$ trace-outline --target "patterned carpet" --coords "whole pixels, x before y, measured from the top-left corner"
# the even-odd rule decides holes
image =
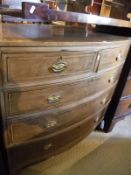
[[[21,175],[131,175],[131,115],[124,120],[119,122],[111,133],[108,133],[108,134],[95,131],[82,141],[81,142],[70,149],[46,161],[44,161],[34,165],[27,168],[21,172]]]

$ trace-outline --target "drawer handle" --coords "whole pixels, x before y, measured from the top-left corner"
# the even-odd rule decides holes
[[[47,129],[48,128],[54,127],[57,123],[56,121],[52,120],[53,121],[49,121],[47,125]]]
[[[114,83],[114,77],[110,77],[108,80],[109,83]]]
[[[50,142],[50,144],[48,144],[44,146],[44,150],[48,150],[53,146]]]
[[[107,101],[107,99],[105,97],[101,102],[102,105],[105,105]]]
[[[116,56],[116,61],[121,61],[123,59],[121,54],[118,54],[117,58]]]
[[[62,60],[59,60],[59,61],[52,65],[51,70],[56,73],[58,73],[64,71],[67,66],[67,63],[62,61]],[[62,57],[60,58],[62,59]]]
[[[48,103],[50,103],[50,104],[59,102],[61,100],[61,96],[59,95],[52,95],[48,97]]]
[[[96,60],[95,72],[97,72],[99,68],[100,60],[101,56],[102,55],[98,54]]]

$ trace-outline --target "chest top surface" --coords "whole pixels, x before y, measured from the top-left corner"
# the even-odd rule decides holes
[[[110,45],[115,42],[118,43],[124,42],[129,40],[127,37],[115,36],[107,34],[90,32],[86,38],[86,33],[84,28],[72,27],[68,27],[52,25],[38,24],[17,24],[5,23],[1,23],[0,26],[0,46],[63,46],[86,46],[91,45],[98,46],[100,42],[102,46],[103,45]]]

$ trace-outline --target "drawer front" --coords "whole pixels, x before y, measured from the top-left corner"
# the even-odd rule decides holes
[[[105,110],[102,110],[102,111],[93,116],[92,116],[89,118],[84,120],[78,124],[66,129],[66,130],[58,134],[53,136],[54,137],[47,138],[43,140],[35,141],[27,144],[19,145],[15,147],[9,148],[8,152],[9,158],[11,165],[11,167],[16,167],[16,160],[17,162],[17,166],[21,166],[29,164],[40,160],[49,158],[49,157],[61,152],[62,151],[70,147],[75,144],[90,133],[98,124],[101,119],[104,115]],[[18,158],[19,156],[19,160]]]
[[[110,49],[106,49],[100,52],[99,56],[100,58],[100,62],[98,70],[100,71],[101,70],[107,68],[109,68],[116,65],[120,64],[124,62],[127,56],[128,51],[129,47],[128,45],[126,46],[121,47]]]
[[[3,54],[3,58],[5,63],[4,65],[5,73],[5,82],[14,84],[16,83],[20,83],[39,80],[39,81],[44,80],[50,80],[66,76],[79,74],[84,72],[88,73],[93,72],[95,68],[95,64],[97,53],[97,52],[90,53],[86,52],[73,52],[69,51],[71,52],[66,51],[68,52],[64,52],[38,53],[24,53],[26,54],[21,53],[17,53]]]
[[[22,91],[11,91],[6,93],[6,107],[8,115],[9,116],[27,113],[40,111],[50,109],[54,109],[63,106],[70,105],[71,103],[79,101],[85,99],[89,96],[94,95],[94,94],[110,87],[115,83],[117,82],[120,73],[120,69],[116,70],[110,71],[102,75],[97,76],[88,79],[80,80],[80,81],[64,85],[51,85],[47,87],[43,87],[39,89],[28,90]]]
[[[28,141],[37,138],[43,137],[50,134],[58,131],[72,125],[85,119],[89,117],[93,114],[102,109],[108,104],[111,98],[114,88],[113,88],[108,91],[107,91],[102,94],[98,94],[97,97],[95,96],[87,101],[74,107],[66,109],[65,111],[57,111],[59,110],[53,111],[49,111],[48,114],[43,114],[39,116],[37,115],[23,119],[10,120],[9,125],[9,133],[11,130],[13,139],[12,142],[15,143],[19,143]]]
[[[121,100],[118,106],[115,116],[117,117],[127,114],[131,112],[131,98],[126,98],[128,99]]]
[[[122,95],[123,97],[126,96],[131,96],[131,78],[129,79],[128,79],[126,84]]]

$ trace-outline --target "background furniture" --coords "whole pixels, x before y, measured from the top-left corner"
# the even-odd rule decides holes
[[[128,56],[124,67],[122,72],[117,86],[113,97],[106,112],[104,120],[104,126],[101,124],[100,128],[104,131],[107,132],[111,131],[116,123],[119,121],[124,119],[127,115],[131,113],[131,71],[130,73],[131,68],[131,64],[130,57],[131,59],[131,54],[128,54]]]
[[[131,9],[131,7],[130,0],[102,0],[102,2],[100,14],[102,16],[107,16],[112,18],[121,19],[127,20],[127,13],[130,13]]]
[[[1,4],[7,5],[11,8],[15,8],[13,9],[17,8],[15,9],[21,9],[21,2],[23,2],[23,0],[1,0]],[[40,0],[24,0],[24,2],[36,2],[37,3],[38,2],[39,4]]]
[[[129,75],[130,76],[128,76],[126,84],[123,91],[122,96],[119,103],[117,110],[115,114],[116,117],[120,117],[127,114],[131,113],[131,71]]]

